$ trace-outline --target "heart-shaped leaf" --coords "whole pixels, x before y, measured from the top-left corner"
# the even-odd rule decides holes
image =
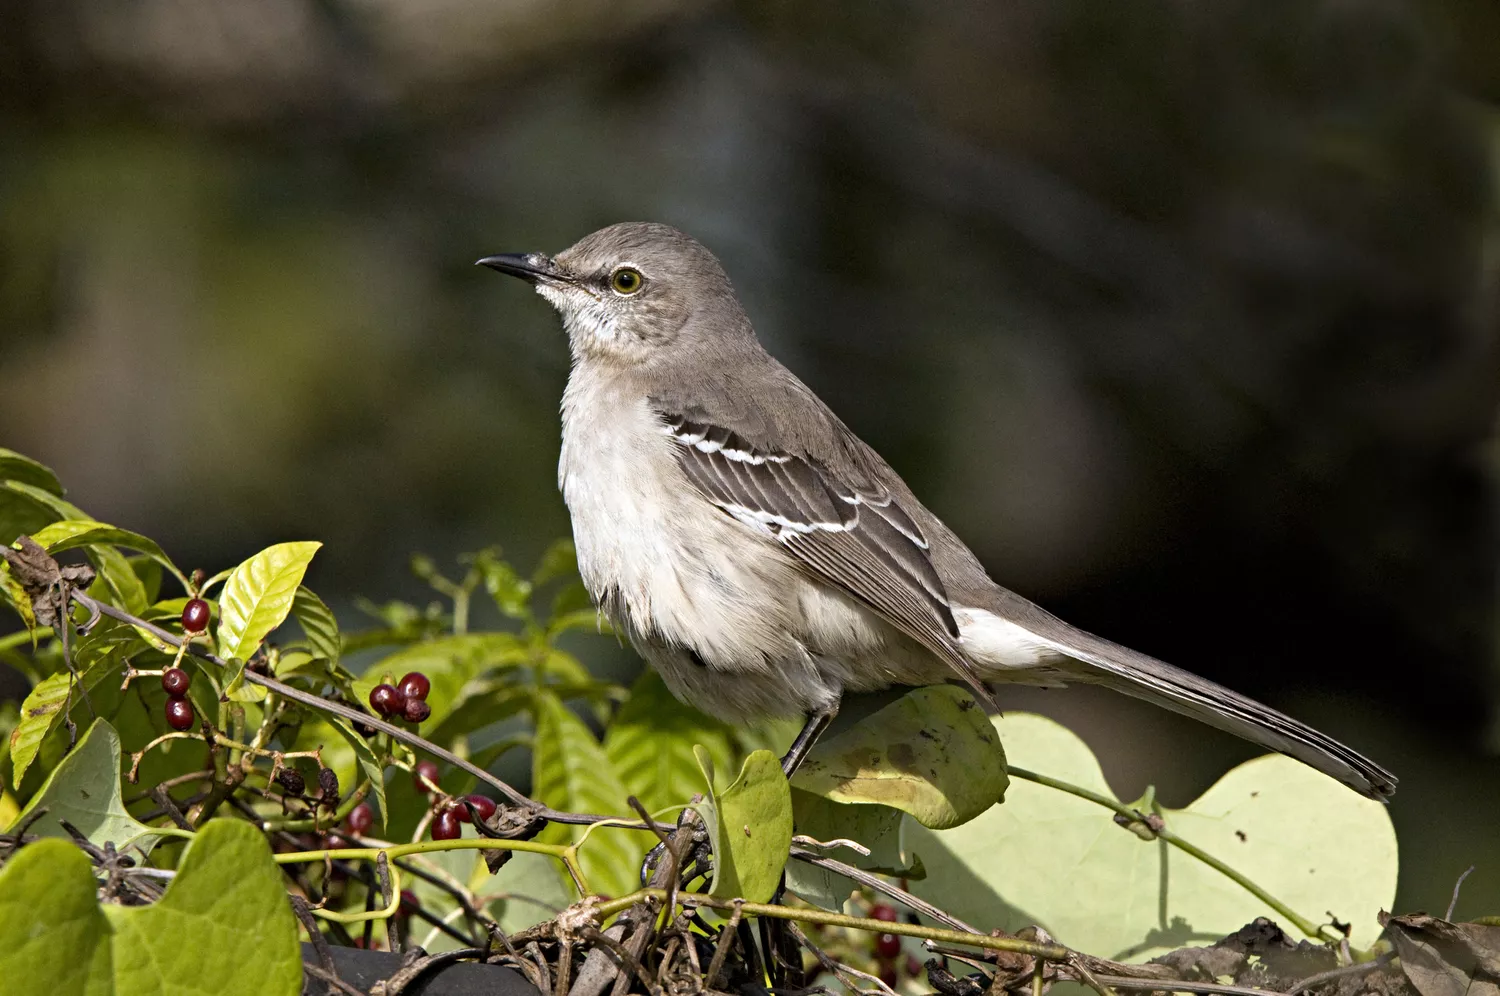
[[[116,993],[160,993],[164,996],[294,996],[301,991],[302,975],[298,928],[282,883],[282,876],[262,833],[242,820],[210,820],[188,845],[173,881],[159,901],[146,906],[107,906],[104,911],[114,931],[113,970]]]
[[[106,720],[97,718],[70,753],[60,762],[17,818],[17,824],[34,810],[45,807],[48,812],[31,825],[30,832],[43,836],[69,837],[59,821],[67,821],[98,846],[111,841],[121,852],[131,843],[148,852],[163,834],[137,821],[126,811],[121,799],[120,747],[118,733]]]
[[[905,849],[920,856],[928,876],[912,890],[981,929],[1014,930],[1040,923],[1063,944],[1116,960],[1143,960],[1175,947],[1218,939],[1260,916],[1280,919],[1276,912],[1233,880],[1162,840],[1144,840],[1114,823],[1114,812],[1086,799],[1014,777],[1005,802],[958,829],[931,832],[908,820],[903,828]],[[1271,754],[1235,767],[1185,810],[1164,810],[1165,827],[1247,877],[1292,909],[1317,922],[1329,911],[1352,926],[1351,943],[1366,948],[1380,935],[1376,914],[1394,899],[1397,868],[1396,840],[1386,807],[1287,757]],[[1012,764],[1113,798],[1094,755],[1075,734],[1051,720],[1022,712],[993,719]]]
[[[945,828],[959,825],[981,814],[1004,796],[1007,784],[1005,754],[983,711],[966,691],[950,684],[914,689],[836,736],[824,736],[794,777],[796,786],[840,803],[878,803],[909,813],[926,827]]]
[[[707,750],[697,747],[694,752],[711,795],[712,805],[698,808],[713,841],[714,871],[710,894],[726,898],[739,898],[752,902],[767,902],[774,896],[789,854],[793,825],[790,788],[776,756],[769,751],[757,750],[746,758],[736,781],[721,792],[714,786],[714,766]]]

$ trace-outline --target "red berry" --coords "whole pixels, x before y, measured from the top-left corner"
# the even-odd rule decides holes
[[[407,698],[405,701],[403,715],[409,721],[415,723],[421,723],[430,717],[432,711],[428,703],[417,698]]]
[[[450,840],[459,838],[461,834],[461,825],[458,817],[451,808],[445,808],[436,814],[431,827],[431,839],[436,840]]]
[[[430,760],[422,760],[417,763],[414,770],[414,782],[418,792],[424,794],[430,794],[431,790],[425,782],[429,782],[436,786],[439,779],[439,770],[437,764]]]
[[[917,978],[921,977],[923,966],[922,962],[915,956],[909,955],[907,958],[905,968],[907,974],[913,978]]]
[[[894,988],[897,984],[899,980],[898,974],[894,965],[887,964],[880,966],[879,978],[886,986]]]
[[[400,892],[399,914],[406,916],[410,916],[421,909],[421,903],[418,896],[411,890],[405,889]]]
[[[194,725],[195,717],[194,711],[190,701],[184,698],[169,698],[165,704],[165,716],[167,724],[177,731],[185,731]]]
[[[181,618],[181,623],[184,630],[189,633],[202,633],[207,629],[211,616],[211,610],[209,604],[203,599],[195,597],[189,600],[184,606]]]
[[[488,797],[477,793],[465,797],[467,802],[472,805],[476,814],[481,821],[488,820],[496,811],[496,803]],[[467,807],[464,811],[467,815]]]
[[[186,695],[191,683],[191,677],[184,669],[173,667],[164,671],[161,677],[162,686],[169,696],[176,698],[180,698]]]
[[[374,820],[374,814],[370,805],[366,803],[360,803],[351,810],[346,819],[346,826],[351,833],[357,836],[363,836],[372,827]]]
[[[395,687],[385,682],[374,687],[370,693],[369,700],[372,707],[379,715],[388,716],[403,713],[406,703],[405,696]]]
[[[870,917],[874,919],[886,922],[896,922],[898,919],[898,913],[896,909],[889,904],[877,903],[872,906],[870,912]]]
[[[878,934],[875,944],[875,952],[878,957],[886,960],[893,959],[902,952],[902,945],[900,939],[897,935],[889,933]]]
[[[402,677],[397,687],[409,699],[425,700],[430,690],[430,680],[423,672],[411,672]]]

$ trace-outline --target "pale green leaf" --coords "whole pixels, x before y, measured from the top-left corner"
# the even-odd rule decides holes
[[[32,639],[33,648],[35,648],[37,636],[35,615],[31,599],[19,581],[14,577],[7,561],[0,560],[0,591],[19,615]]]
[[[1275,911],[1231,879],[1161,840],[1145,841],[1115,824],[1112,811],[1077,796],[1015,778],[1004,803],[960,828],[934,832],[906,821],[904,847],[921,858],[928,875],[913,891],[982,929],[1016,930],[1034,922],[1042,925],[1063,944],[1116,960],[1144,960],[1171,948],[1218,939],[1260,916],[1281,920]],[[1243,874],[1303,916],[1320,922],[1329,912],[1352,925],[1351,943],[1368,948],[1381,931],[1375,915],[1393,902],[1397,869],[1396,841],[1386,807],[1289,758],[1277,755],[1256,758],[1233,769],[1185,810],[1164,812],[1166,827]],[[1013,764],[1112,797],[1095,757],[1077,736],[1049,719],[1012,712],[993,721]]]
[[[161,899],[147,906],[106,906],[105,913],[114,930],[113,965],[117,993],[157,993],[168,996],[295,996],[301,991],[302,975],[298,930],[279,871],[262,833],[242,820],[212,819],[189,844],[177,868],[177,874]]]
[[[103,719],[97,719],[52,772],[18,817],[18,822],[35,809],[45,807],[48,811],[31,825],[29,832],[44,836],[68,837],[60,821],[68,821],[97,846],[112,841],[121,852],[131,843],[148,852],[163,834],[131,818],[121,802],[120,742],[114,727]]]
[[[371,783],[373,795],[378,807],[379,826],[383,831],[389,816],[385,789],[384,772],[381,760],[374,752],[368,741],[356,731],[350,721],[341,716],[326,714],[323,718],[326,723],[339,733],[352,750],[363,774]]]
[[[341,642],[338,624],[333,612],[316,594],[304,586],[299,586],[293,599],[292,612],[307,638],[309,647],[315,656],[325,658],[337,666],[341,655]]]
[[[707,751],[697,747],[695,754],[712,798],[711,817],[704,814],[710,807],[699,808],[710,831],[714,856],[714,873],[710,894],[725,898],[739,898],[752,902],[767,902],[775,894],[789,853],[793,828],[790,788],[775,754],[761,749],[746,757],[737,780],[721,792],[714,786],[714,766]]]
[[[544,692],[536,696],[536,730],[533,757],[533,793],[538,800],[555,809],[633,819],[625,789],[605,752],[586,725],[555,696]],[[580,851],[581,864],[590,887],[602,895],[621,896],[639,887],[638,865],[654,838],[646,834],[605,827],[593,831]],[[553,844],[580,840],[586,828],[553,823],[543,830],[538,839]]]
[[[943,828],[959,825],[979,815],[1004,796],[1007,783],[1004,752],[985,715],[967,692],[951,684],[915,689],[835,736],[825,736],[796,772],[796,787],[845,803],[878,803],[908,812],[925,826]]]
[[[53,555],[71,549],[105,544],[133,549],[145,554],[172,573],[187,588],[188,580],[156,542],[140,534],[89,519],[77,520],[69,519],[52,523],[32,535],[32,539]]]
[[[59,497],[66,493],[52,470],[39,462],[14,451],[0,447],[0,481],[15,481],[35,487]]]
[[[482,860],[477,863],[476,880],[470,883],[472,891],[487,905],[489,914],[495,918],[507,936],[551,918],[574,901],[559,862],[551,856],[537,853],[515,852],[496,874],[490,876]],[[595,836],[609,831],[600,829]]]
[[[727,768],[733,760],[732,728],[678,701],[653,669],[646,669],[633,685],[628,699],[605,730],[604,748],[628,793],[633,794],[653,813],[666,807],[684,805],[703,787],[693,746],[703,745],[717,765]]]
[[[317,542],[288,542],[272,546],[249,558],[233,569],[219,597],[220,614],[217,635],[218,655],[226,660],[235,657],[248,660],[259,647],[262,640],[287,617],[310,560],[322,544]]]
[[[111,930],[96,898],[97,886],[90,860],[72,843],[54,839],[37,841],[19,850],[0,870],[0,980],[24,981],[25,991],[53,996],[105,996],[112,993]]]
[[[14,784],[19,784],[38,752],[44,739],[62,720],[65,708],[77,705],[82,698],[81,689],[68,672],[60,672],[46,677],[36,684],[22,703],[19,722],[9,735]],[[74,664],[83,687],[91,690],[112,672],[110,665],[122,664],[127,651],[140,646],[141,642],[132,628],[105,618],[74,646]]]
[[[55,521],[59,519],[88,520],[90,517],[80,509],[47,488],[39,487],[20,480],[11,479],[0,482],[0,486],[27,499],[38,508],[44,509],[56,517],[47,521]]]

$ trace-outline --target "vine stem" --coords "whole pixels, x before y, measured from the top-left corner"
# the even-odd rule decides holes
[[[1154,836],[1183,851],[1238,884],[1292,923],[1308,937],[1325,942],[1343,940],[1325,933],[1324,928],[1299,914],[1242,873],[1166,828],[1152,825],[1150,828]],[[1144,822],[1144,814],[1105,795],[1083,787],[1015,766],[1006,766],[1010,775],[1083,798],[1113,811],[1122,817],[1134,823]]]
[[[863,930],[878,933],[889,933],[981,948],[1014,952],[1055,961],[1065,961],[1073,953],[1061,945],[1043,944],[1012,937],[1003,937],[852,916],[813,908],[799,908],[718,898],[697,893],[677,892],[679,903],[732,912],[738,910],[745,914]],[[625,896],[599,904],[595,910],[601,918],[620,912],[646,899],[667,900],[669,890],[658,888],[645,888]]]

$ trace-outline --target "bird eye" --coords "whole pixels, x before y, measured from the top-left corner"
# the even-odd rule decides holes
[[[644,286],[644,278],[638,270],[628,267],[622,267],[612,274],[610,281],[612,289],[621,295],[630,295],[639,291]]]

